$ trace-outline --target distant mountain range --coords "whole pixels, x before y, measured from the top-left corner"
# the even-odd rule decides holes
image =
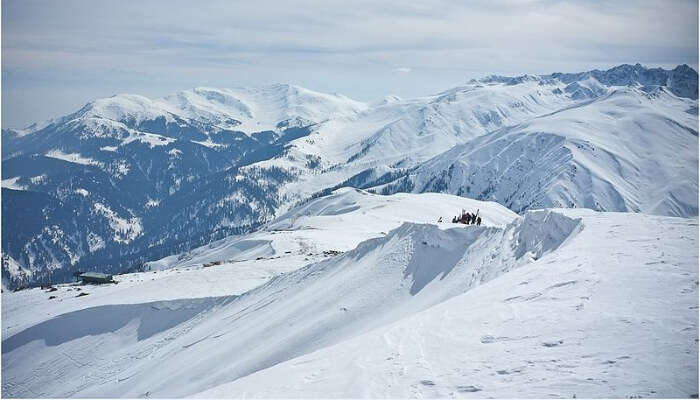
[[[27,127],[2,130],[2,172],[3,286],[10,288],[68,279],[74,271],[96,270],[114,273],[141,268],[144,263],[234,234],[248,232],[294,206],[346,185],[380,193],[413,192],[442,192],[498,202],[516,212],[545,207],[584,207],[608,211],[628,211],[675,216],[698,215],[698,75],[685,64],[672,70],[648,69],[638,64],[579,73],[512,77],[490,76],[432,96],[410,99],[390,96],[376,103],[362,103],[340,95],[323,94],[292,85],[276,85],[254,89],[191,89],[157,100],[129,94],[92,101],[73,114]]]

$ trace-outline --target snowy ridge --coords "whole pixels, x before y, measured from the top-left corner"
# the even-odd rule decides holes
[[[160,353],[168,359],[152,358],[140,367],[152,371],[146,375],[132,375],[127,371],[111,371],[121,376],[131,376],[123,382],[105,382],[99,386],[99,392],[137,396],[148,390],[161,395],[190,394],[346,339],[435,305],[555,249],[572,233],[579,222],[547,212],[524,217],[504,228],[490,227],[460,227],[443,230],[434,225],[404,224],[384,237],[366,241],[348,253],[277,277],[242,296],[216,299],[209,301],[170,302],[150,307],[177,312],[172,317],[159,313],[117,319],[114,329],[121,333],[104,343],[103,349],[116,352],[111,356],[118,359],[148,344],[144,340],[159,340],[153,330],[171,330],[170,321],[186,324],[170,334],[166,348],[179,349],[174,353],[167,351]],[[31,369],[31,359],[14,359],[17,350],[46,333],[55,332],[57,325],[64,325],[86,313],[96,314],[98,309],[89,309],[69,314],[64,314],[15,334],[3,340],[4,358],[12,367],[3,371],[13,383],[12,394],[24,387],[34,392],[53,379],[50,370],[44,377],[35,377],[23,384],[18,383]],[[83,342],[56,337],[45,344],[73,353]],[[147,365],[178,365],[188,359],[189,370],[176,373]],[[140,338],[133,346],[112,348],[112,340],[126,341],[134,333]],[[547,237],[537,237],[540,231],[531,229],[530,217],[547,226]],[[76,336],[90,338],[85,332],[105,329],[87,322]],[[183,380],[182,374],[195,377],[194,386],[172,385]],[[144,380],[161,382],[158,389],[139,386]],[[251,346],[266,350],[240,357]],[[78,392],[66,388],[55,392],[75,396]],[[137,312],[141,305],[123,308],[125,313]],[[96,395],[96,387],[79,393],[89,396]],[[138,327],[129,322],[133,317],[142,321]],[[81,369],[69,368],[71,374],[82,374]],[[146,321],[166,318],[162,323]],[[438,262],[432,268],[425,261]],[[91,373],[88,381],[98,377]],[[192,358],[192,350],[199,356]]]
[[[697,90],[697,73],[688,67],[681,66],[671,71],[624,65],[605,71],[592,71],[576,74],[557,73],[545,76],[493,77],[477,80],[434,96],[406,100],[398,99],[376,103],[356,118],[348,120],[331,120],[316,127],[313,134],[293,142],[294,146],[286,154],[257,164],[265,167],[276,165],[298,174],[297,178],[284,185],[282,192],[293,199],[302,200],[319,191],[349,180],[363,188],[374,187],[369,176],[376,176],[382,185],[386,183],[382,176],[401,175],[418,166],[423,172],[435,165],[423,166],[432,157],[448,159],[453,156],[456,148],[476,148],[483,139],[502,131],[519,129],[523,124],[534,125],[541,119],[548,122],[538,124],[544,132],[566,137],[572,128],[578,132],[577,137],[603,137],[606,144],[612,144],[617,153],[614,157],[625,157],[625,137],[617,144],[616,132],[630,129],[646,141],[655,140],[648,132],[682,131],[697,132]],[[505,197],[463,193],[469,197],[499,201],[519,213],[529,207],[570,206],[589,207],[604,210],[638,210],[669,215],[697,215],[697,201],[681,193],[667,193],[662,189],[654,194],[655,204],[640,204],[639,193],[633,194],[634,199],[626,199],[626,209],[620,206],[621,201],[608,199],[595,204],[596,200],[583,200],[579,194],[566,194],[552,200],[535,198],[529,193],[516,204]],[[592,180],[609,181],[593,189],[602,191],[601,197],[609,196],[606,192],[639,192],[646,189],[631,189],[616,187],[618,171],[606,171],[605,176],[592,176]],[[690,139],[678,141],[672,138],[687,163],[697,163],[697,156],[686,151],[695,147]],[[480,177],[501,173],[485,164],[474,178],[482,181],[482,190],[495,183]],[[444,190],[425,187],[412,188],[405,181],[385,193],[412,190],[417,191]],[[681,80],[691,89],[678,92],[669,85],[671,75]],[[687,180],[673,185],[677,189],[692,184],[693,172],[673,176]],[[310,170],[306,166],[308,157],[318,157],[320,166]],[[656,179],[646,170],[636,172],[643,181]],[[597,170],[600,160],[592,160],[587,166]],[[546,166],[537,173],[547,176],[551,173]],[[554,116],[560,113],[571,117],[567,119]],[[680,194],[680,201],[671,200]],[[523,193],[508,193],[517,197]],[[512,185],[507,182],[498,182],[502,185]],[[588,125],[578,125],[582,120]],[[667,160],[657,159],[658,164]]]
[[[678,98],[662,90],[651,95],[641,93],[636,89],[620,89],[594,100],[506,128],[452,149],[423,164],[410,176],[380,188],[385,193],[408,189],[417,192],[438,191],[497,201],[518,212],[532,208],[551,207],[583,207],[601,210],[642,212],[681,216],[698,215],[697,195],[698,184],[697,167],[697,118],[684,111],[693,105],[690,101]]]
[[[424,311],[343,342],[288,361],[198,394],[201,398],[286,396],[308,398],[320,397],[332,390],[338,397],[437,398],[474,396],[499,398],[582,397],[692,397],[697,389],[697,219],[689,220],[629,214],[595,213],[585,210],[560,210],[561,214],[583,219],[582,231],[572,236],[556,250],[531,263],[507,273]]]
[[[605,393],[655,393],[662,396],[679,396],[697,385],[697,366],[691,353],[693,332],[697,329],[697,220],[572,210],[532,210],[505,226],[464,226],[405,223],[383,236],[362,242],[354,250],[276,277],[243,295],[89,307],[90,296],[75,299],[67,292],[64,300],[82,308],[34,324],[3,328],[4,395],[119,396],[169,396],[240,397],[317,396],[332,389],[349,398],[364,395],[395,397],[418,396],[443,397],[453,393],[535,396],[553,392],[562,397],[575,387],[579,396],[593,396]],[[640,351],[652,337],[664,344],[665,352]],[[167,275],[184,283],[193,271]],[[658,362],[673,367],[658,370],[643,366]],[[312,207],[332,215],[343,208]],[[544,376],[549,378],[537,385],[523,384]],[[111,315],[109,325],[101,323],[98,315]],[[507,357],[495,357],[504,347],[509,349]],[[595,336],[583,327],[595,325]],[[101,358],[94,354],[98,340]],[[593,379],[581,382],[580,373]],[[77,363],[64,359],[67,352]],[[21,307],[12,312],[26,314]],[[663,297],[670,290],[677,295]]]
[[[3,130],[3,231],[3,235],[2,390],[3,397],[328,397],[442,398],[449,397],[694,397],[698,387],[698,137],[697,72],[684,65],[671,71],[624,65],[605,71],[513,77],[489,77],[431,96],[412,99],[389,97],[372,105],[284,84],[252,89],[195,88],[159,99],[124,94],[92,102],[73,114],[22,130]],[[53,289],[7,290],[30,283],[68,281],[75,269],[115,273],[116,285],[57,284]],[[479,212],[481,227],[447,222],[460,211]]]
[[[267,263],[275,263],[275,258],[289,265],[281,270],[270,270],[273,274],[298,268],[312,261],[322,260],[330,252],[345,252],[353,249],[361,242],[371,238],[384,236],[388,231],[398,227],[405,222],[434,223],[441,217],[445,223],[438,225],[444,229],[454,225],[446,223],[463,209],[473,212],[480,210],[484,226],[505,226],[518,217],[515,213],[497,204],[472,200],[450,195],[431,193],[416,194],[400,193],[390,196],[382,196],[351,188],[341,188],[327,196],[315,199],[282,215],[255,232],[247,235],[230,237],[192,250],[186,253],[173,255],[159,260],[146,263],[147,270],[191,267],[216,262],[228,264],[249,260],[259,261],[261,269],[268,270],[273,267],[261,266]]]
[[[33,125],[23,130],[14,130],[18,136],[24,136],[56,124],[96,120],[103,124],[113,122],[133,126],[137,126],[145,122],[160,120],[166,123],[180,124],[189,121],[210,126],[211,130],[232,129],[249,134],[269,130],[278,130],[280,122],[289,121],[293,123],[317,123],[333,117],[349,117],[367,108],[365,104],[340,95],[324,94],[293,85],[277,84],[258,88],[217,89],[201,87],[183,91],[162,98],[150,99],[143,96],[131,94],[120,94],[90,102],[77,112],[61,119]]]
[[[533,81],[545,83],[558,81],[567,85],[567,92],[574,93],[580,90],[579,94],[590,94],[601,91],[601,86],[616,87],[623,87],[630,86],[642,88],[646,90],[654,90],[660,87],[666,87],[677,96],[693,99],[698,99],[698,89],[697,72],[686,64],[680,65],[672,70],[667,70],[660,68],[647,68],[638,63],[634,65],[623,64],[605,71],[595,70],[577,73],[556,73],[538,76],[530,75],[524,75],[516,77],[510,77],[494,75],[471,81],[488,84],[497,83],[511,85],[516,85],[528,81]]]

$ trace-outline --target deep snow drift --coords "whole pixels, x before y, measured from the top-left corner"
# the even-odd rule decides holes
[[[483,208],[484,215],[502,209],[501,220],[482,227],[408,222],[363,242],[350,251],[272,278],[266,283],[243,294],[118,305],[90,295],[74,299],[65,286],[56,291],[64,302],[82,303],[72,311],[3,330],[3,396],[111,396],[300,397],[339,396],[343,397],[498,396],[690,396],[697,386],[697,220],[631,214],[597,213],[586,210],[540,210],[517,217],[495,204]],[[312,230],[316,222],[377,207],[396,199],[347,190],[303,206],[268,227],[270,236],[275,229]],[[37,290],[3,295],[5,300],[20,295],[43,300],[6,310],[3,300],[3,320],[11,320],[46,306],[48,294]],[[143,275],[168,274],[182,268],[181,280],[194,273],[189,265]],[[393,213],[408,207],[412,195],[405,195]],[[133,292],[155,289],[133,285]],[[335,243],[332,229],[325,233],[331,243]],[[166,285],[158,290],[174,295]],[[221,265],[204,269],[232,268]]]

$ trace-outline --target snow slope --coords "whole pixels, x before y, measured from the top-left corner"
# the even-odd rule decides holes
[[[440,218],[447,223],[463,209],[473,212],[479,210],[485,226],[500,226],[511,222],[517,215],[504,207],[493,203],[477,201],[451,195],[433,193],[415,194],[401,193],[389,196],[383,196],[352,188],[342,188],[327,196],[315,199],[284,214],[253,233],[241,236],[233,236],[190,251],[147,263],[147,268],[151,270],[194,266],[212,262],[232,263],[247,260],[298,257],[303,265],[305,259],[318,260],[332,252],[344,252],[353,249],[362,241],[383,235],[405,222],[434,223]],[[452,224],[440,224],[445,228]]]
[[[546,86],[538,81],[528,81],[518,85],[510,86],[497,83],[474,82],[435,95],[411,99],[399,99],[375,104],[351,118],[335,118],[314,126],[314,131],[310,135],[293,141],[285,153],[271,159],[258,162],[256,166],[268,167],[275,166],[291,171],[296,177],[280,187],[280,193],[290,199],[287,206],[306,199],[317,192],[335,186],[356,175],[371,171],[376,174],[399,172],[417,165],[452,148],[503,127],[513,125],[576,103],[578,101],[561,92],[553,92],[553,88],[563,87],[560,81]],[[310,169],[308,159],[317,160]]]
[[[688,113],[695,101],[677,97],[663,89],[649,93],[633,88],[618,89],[589,101],[506,128],[456,147],[425,163],[409,176],[381,188],[385,194],[408,189],[417,192],[440,191],[500,202],[518,213],[532,208],[553,207],[581,207],[611,211],[627,211],[676,216],[692,216],[698,214],[698,146],[697,115]]]
[[[332,195],[316,199],[287,213],[254,233],[230,237],[181,254],[171,256],[146,264],[148,272],[114,276],[119,285],[92,286],[86,289],[90,297],[75,298],[75,287],[66,286],[50,294],[57,296],[57,301],[47,302],[46,296],[39,288],[19,291],[3,298],[3,336],[11,335],[21,330],[62,314],[83,309],[87,303],[93,306],[127,303],[131,304],[165,300],[241,294],[262,284],[277,275],[290,272],[309,264],[355,248],[361,241],[383,236],[406,221],[418,223],[434,223],[440,216],[446,221],[464,209],[474,212],[479,208],[485,226],[503,226],[513,221],[518,215],[497,204],[477,201],[446,194],[413,194],[403,193],[390,196],[375,195],[356,189],[347,188],[338,190]],[[13,259],[9,259],[8,271],[16,275],[24,273]],[[453,224],[440,224],[444,228]]]
[[[52,124],[60,124],[81,121],[85,123],[106,124],[137,126],[144,122],[149,122],[161,119],[166,123],[196,122],[202,125],[208,125],[211,132],[217,129],[234,129],[248,134],[269,130],[277,130],[282,122],[297,123],[306,121],[313,123],[321,122],[330,118],[352,115],[365,109],[367,105],[341,95],[320,93],[294,85],[284,84],[276,84],[257,88],[241,88],[221,89],[202,87],[182,91],[162,98],[150,99],[143,96],[131,94],[120,94],[90,102],[77,112],[64,118],[33,125],[25,129],[15,131],[18,136],[25,136],[43,129]]]
[[[434,307],[352,339],[285,362],[230,383],[202,392],[199,397],[340,397],[446,398],[451,397],[507,398],[518,397],[577,397],[581,398],[618,397],[690,397],[698,393],[698,322],[697,219],[690,220],[629,214],[596,213],[586,210],[556,210],[570,218],[582,218],[583,229],[558,250]]]
[[[406,222],[383,236],[364,241],[351,251],[276,277],[243,295],[125,304],[88,306],[91,296],[81,297],[83,308],[3,333],[3,396],[158,397],[201,395],[207,397],[321,397],[520,396],[625,396],[629,395],[690,396],[697,387],[697,219],[654,217],[641,214],[597,213],[585,210],[544,210],[529,212],[506,225],[474,227]],[[345,191],[325,202],[313,202],[291,214],[297,218],[278,221],[278,227],[303,226],[315,218],[336,217],[355,207],[342,199],[365,194]]]
[[[260,162],[259,167],[278,166],[291,172],[296,177],[280,186],[281,195],[292,200],[303,200],[315,193],[344,183],[363,188],[383,185],[417,169],[420,177],[400,180],[384,193],[440,191],[500,202],[518,213],[531,208],[554,207],[584,207],[607,211],[637,211],[674,216],[697,216],[697,196],[691,196],[697,184],[697,112],[697,73],[685,65],[672,70],[648,69],[638,65],[622,65],[606,71],[511,77],[491,76],[435,95],[412,99],[391,99],[370,105],[368,109],[351,118],[332,119],[316,126],[309,136],[295,140],[285,154]],[[465,176],[453,181],[444,175],[454,173],[449,169],[456,157]],[[598,154],[589,149],[577,150],[581,142],[602,147],[606,154]],[[561,137],[572,150],[553,151]],[[529,181],[522,183],[523,171],[530,172]],[[660,155],[650,149],[657,145],[663,150]],[[581,175],[571,178],[559,176],[577,172]],[[504,144],[514,140],[515,144],[502,151]],[[681,158],[669,160],[669,154],[678,153]],[[314,168],[308,168],[308,159],[315,159]],[[584,170],[571,171],[572,163]],[[544,149],[538,140],[547,142]],[[654,174],[659,166],[661,175]],[[519,163],[509,164],[519,157]]]

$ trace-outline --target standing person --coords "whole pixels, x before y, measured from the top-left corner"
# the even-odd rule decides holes
[[[481,224],[481,217],[477,217],[477,226],[480,226]]]

